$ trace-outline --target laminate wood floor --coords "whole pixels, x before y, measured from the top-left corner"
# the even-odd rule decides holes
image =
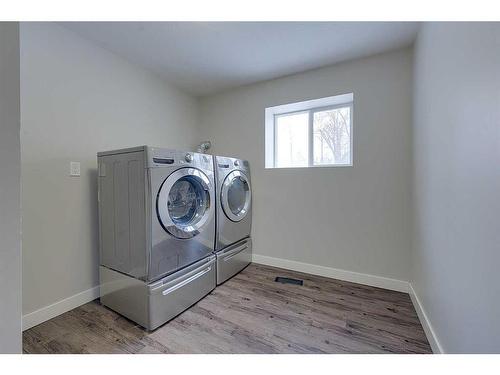
[[[94,301],[86,304],[23,332],[23,348],[25,353],[431,353],[430,347],[408,294],[255,264],[251,264],[239,274],[217,288],[192,307],[155,331],[147,332],[136,324]],[[274,281],[276,275],[304,279],[304,286],[282,284]]]

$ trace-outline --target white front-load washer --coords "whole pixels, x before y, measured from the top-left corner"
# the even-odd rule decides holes
[[[215,247],[217,259],[217,285],[222,283],[239,272],[251,262],[252,254],[251,226],[252,222],[252,195],[250,175],[250,167],[248,161],[230,157],[217,156],[214,158],[217,190],[216,231]]]
[[[101,303],[137,322],[149,330],[155,329],[193,304],[214,289],[216,277],[214,250],[215,232],[215,186],[213,161],[212,156],[190,152],[142,146],[133,148],[98,153],[98,183],[100,254]]]

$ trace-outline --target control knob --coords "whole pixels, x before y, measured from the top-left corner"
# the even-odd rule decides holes
[[[188,153],[188,154],[185,155],[185,158],[186,162],[190,163],[192,160],[192,155]]]

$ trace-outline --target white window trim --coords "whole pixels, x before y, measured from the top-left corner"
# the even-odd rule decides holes
[[[265,109],[265,169],[284,169],[307,168],[321,168],[344,167],[349,167],[353,166],[353,105],[354,100],[353,93],[339,95],[300,102],[292,103],[271,107]],[[313,147],[314,143],[313,130],[313,117],[315,112],[350,107],[350,163],[346,164],[314,164],[314,152]],[[309,112],[308,127],[308,132],[309,142],[308,149],[309,153],[308,158],[308,165],[304,166],[284,167],[276,167],[277,150],[276,129],[276,117],[287,115]]]

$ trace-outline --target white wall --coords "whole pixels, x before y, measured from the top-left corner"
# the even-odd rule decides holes
[[[411,237],[411,186],[412,52],[410,48],[398,51],[358,60],[261,83],[202,98],[200,102],[200,138],[213,140],[215,154],[238,156],[250,160],[253,188],[253,226],[254,250],[256,254],[408,281]],[[264,169],[264,111],[265,107],[341,94],[354,92],[354,152],[353,167],[299,169]]]
[[[197,100],[168,85],[160,78],[131,64],[85,40],[63,27],[47,23],[22,23],[21,28],[21,109],[23,250],[23,312],[26,314],[98,285],[98,239],[96,157],[97,151],[144,144],[167,147],[192,149],[196,145]],[[81,177],[69,177],[69,161],[81,161]]]
[[[19,23],[12,23],[0,22],[0,177],[0,248],[0,353],[21,353],[21,250],[20,227],[20,149],[19,130],[20,114],[19,83]]]
[[[450,353],[479,352],[500,352],[500,274],[498,270],[500,263],[500,55],[500,24],[423,24],[418,37],[415,53],[414,130],[414,182],[415,240],[412,255],[412,283],[443,350]]]

